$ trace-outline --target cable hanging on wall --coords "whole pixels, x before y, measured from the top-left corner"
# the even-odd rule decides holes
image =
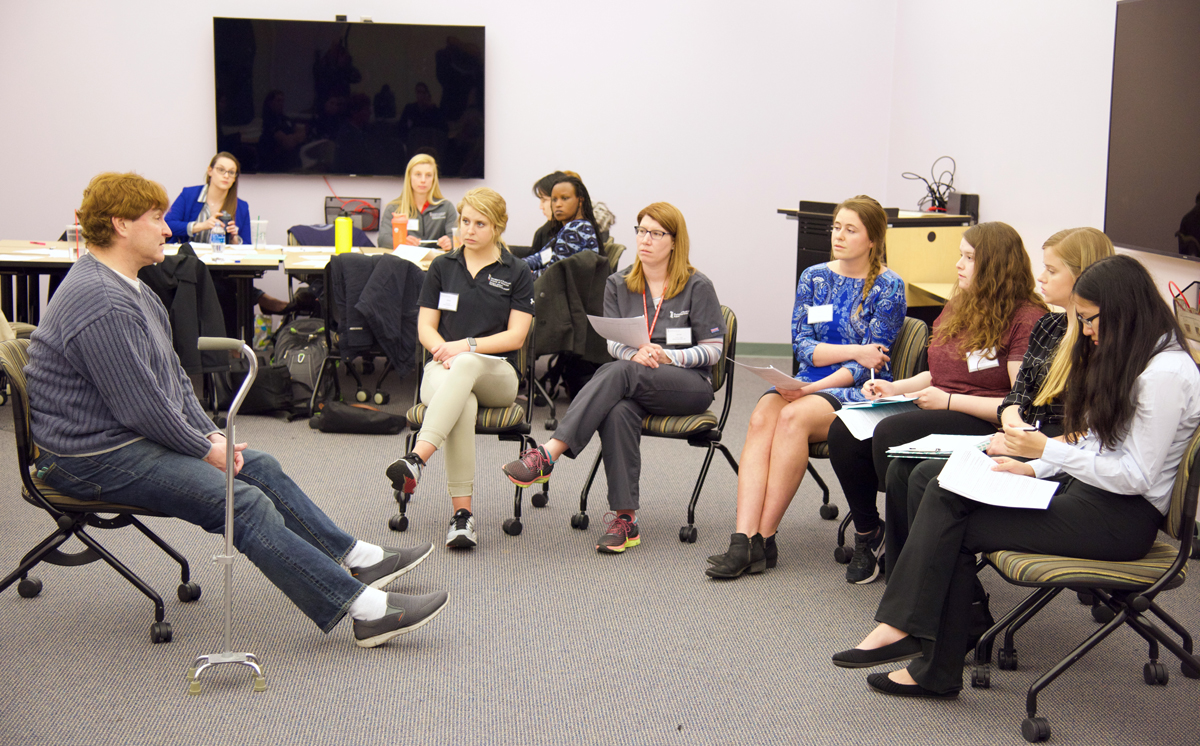
[[[918,180],[924,183],[927,192],[918,202],[918,210],[927,211],[945,212],[950,195],[955,191],[953,186],[956,169],[956,163],[953,157],[947,156],[941,156],[933,162],[930,171],[930,180],[913,172],[902,172],[902,178],[909,180]],[[950,160],[950,166],[937,174],[938,163],[943,160]]]

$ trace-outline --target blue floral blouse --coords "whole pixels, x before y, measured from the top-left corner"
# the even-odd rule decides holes
[[[797,379],[809,382],[817,381],[844,367],[854,374],[854,387],[824,389],[823,391],[843,402],[864,401],[860,388],[870,377],[870,371],[853,360],[820,368],[813,363],[814,350],[818,344],[881,344],[890,349],[899,333],[907,310],[904,281],[894,272],[886,268],[876,279],[863,304],[862,314],[854,314],[861,301],[865,279],[848,278],[832,271],[827,263],[809,267],[802,273],[798,286],[792,321],[792,335],[794,355],[799,364]],[[832,321],[808,324],[810,308],[832,304]],[[883,380],[892,380],[889,366],[874,375]]]

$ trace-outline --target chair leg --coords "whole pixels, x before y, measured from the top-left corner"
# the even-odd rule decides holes
[[[1079,660],[1116,629],[1125,624],[1129,614],[1129,610],[1123,608],[1112,620],[1105,624],[1082,642],[1073,651],[1035,681],[1028,690],[1026,704],[1027,715],[1030,720],[1037,716],[1037,695],[1072,665]]]
[[[1169,614],[1164,611],[1152,600],[1148,609],[1180,637],[1184,649],[1191,654],[1194,651],[1192,638],[1189,632],[1176,620]]]
[[[999,656],[999,667],[1003,670],[1017,670],[1017,657],[1014,645],[1014,635],[1021,628],[1061,592],[1062,588],[1048,588],[1037,591],[1035,602],[1006,625],[1004,640]]]
[[[571,526],[576,529],[583,530],[587,528],[589,524],[589,519],[587,515],[587,508],[588,494],[591,488],[601,463],[602,457],[602,448],[597,453],[596,457],[589,471],[588,476],[581,491],[579,512],[571,518]]]
[[[552,398],[541,380],[535,378],[533,382],[536,394],[540,394],[545,400],[550,410],[550,414],[544,424],[545,429],[549,431],[555,430],[558,424],[556,414],[556,406],[553,398]],[[530,400],[529,405],[534,407],[534,402]]]
[[[830,493],[829,488],[815,468],[810,458],[807,467],[807,471],[818,485],[822,492],[822,505],[830,505]],[[828,519],[836,517],[836,513]],[[823,510],[822,517],[825,517]]]
[[[993,626],[982,635],[976,646],[975,661],[976,666],[989,664],[991,660],[991,653],[995,637],[1003,631],[1028,609],[1033,606],[1053,589],[1038,589],[1030,594],[1002,616]]]
[[[130,523],[162,550],[179,564],[181,569],[181,583],[187,584],[190,580],[190,567],[188,561],[176,550],[169,544],[146,526],[134,516],[130,516]]]
[[[21,564],[0,583],[0,592],[2,592],[15,582],[26,578],[29,571],[42,561],[70,538],[72,530],[60,529],[47,537],[22,558]]]
[[[95,552],[107,563],[153,602],[155,609],[155,616],[156,622],[163,622],[165,615],[164,605],[161,596],[113,555],[91,537],[83,529],[78,529],[74,533],[77,538]]]
[[[1200,678],[1200,658],[1194,655],[1190,649],[1186,649],[1173,639],[1161,631],[1147,618],[1137,613],[1130,613],[1126,621],[1148,640],[1152,637],[1178,657],[1183,664],[1183,674],[1189,678]],[[1157,653],[1156,648],[1152,646],[1151,653]],[[1152,655],[1152,661],[1157,659],[1157,655]]]

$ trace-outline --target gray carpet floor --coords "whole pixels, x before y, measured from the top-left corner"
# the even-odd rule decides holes
[[[684,545],[677,537],[703,453],[681,442],[652,439],[644,442],[642,545],[616,557],[594,552],[605,509],[603,472],[592,491],[589,530],[576,532],[568,524],[597,446],[556,468],[548,508],[525,508],[525,531],[517,538],[503,534],[500,523],[511,514],[513,490],[497,467],[516,456],[516,444],[479,437],[475,507],[482,545],[468,553],[441,547],[450,511],[441,459],[435,457],[410,508],[411,528],[401,535],[386,528],[396,507],[382,469],[402,452],[403,437],[326,435],[297,423],[248,416],[239,419],[239,438],[273,454],[335,521],[362,539],[385,544],[434,541],[435,554],[390,589],[414,594],[447,588],[451,604],[431,625],[372,650],[355,647],[348,622],[324,636],[243,558],[234,569],[234,649],[255,652],[265,664],[269,691],[254,695],[247,669],[224,665],[205,674],[201,696],[187,697],[184,673],[196,655],[221,650],[222,581],[210,559],[222,540],[176,520],[148,521],[190,559],[204,597],[189,605],[176,600],[177,569],[132,529],[91,532],[164,595],[175,641],[151,645],[152,606],[105,564],[38,568],[45,590],[35,599],[20,598],[13,586],[0,596],[0,744],[761,744],[1018,744],[1028,683],[1096,627],[1072,593],[1060,596],[1018,635],[1020,670],[994,673],[991,690],[966,689],[956,702],[916,702],[883,697],[866,688],[865,673],[831,667],[829,655],[856,643],[868,630],[884,585],[850,586],[832,556],[837,524],[818,518],[819,490],[806,478],[779,530],[780,566],[764,575],[719,584],[704,577],[705,556],[724,550],[733,527],[737,478],[718,455],[697,508],[698,543]],[[1057,744],[1200,744],[1200,681],[1185,679],[1171,658],[1169,685],[1151,688],[1141,681],[1146,646],[1132,631],[1121,630],[1059,679],[1040,699]],[[0,495],[0,569],[6,574],[52,527],[48,517],[20,500],[12,447],[0,447],[0,473],[10,474]],[[739,454],[750,411],[764,387],[756,377],[738,376],[725,442]],[[1161,600],[1190,630],[1200,630],[1200,595],[1194,580]],[[997,616],[1024,595],[985,573]],[[401,412],[411,400],[412,380],[392,382],[389,410]],[[817,465],[845,509],[827,461]],[[535,412],[535,435],[544,439],[545,408]],[[10,408],[0,409],[0,429],[11,431]]]

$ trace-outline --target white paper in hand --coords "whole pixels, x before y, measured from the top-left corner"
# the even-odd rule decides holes
[[[1005,507],[1036,509],[1046,509],[1059,485],[1055,482],[1011,473],[993,471],[994,461],[976,449],[967,447],[957,450],[951,455],[938,477],[938,482],[943,488],[978,502]]]
[[[589,315],[587,317],[596,332],[606,339],[632,347],[639,348],[650,343],[644,315],[634,318],[613,318]]]
[[[750,366],[729,358],[730,361],[756,375],[779,389],[792,391],[797,390],[806,385],[804,381],[798,380],[771,366],[761,367]]]

